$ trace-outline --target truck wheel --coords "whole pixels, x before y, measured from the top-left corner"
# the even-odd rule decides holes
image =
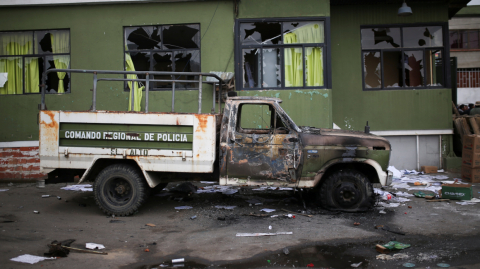
[[[149,188],[146,183],[141,173],[135,168],[129,165],[115,164],[108,167],[101,171],[93,185],[93,189],[96,203],[106,214],[110,215],[114,214],[120,216],[127,216],[132,214],[137,211],[140,206],[145,202],[148,197]]]
[[[348,212],[360,212],[365,211],[372,207],[373,207],[375,201],[373,189],[372,185],[366,177],[360,172],[353,170],[339,170],[330,175],[320,187],[320,203],[322,207],[331,210],[338,210]]]

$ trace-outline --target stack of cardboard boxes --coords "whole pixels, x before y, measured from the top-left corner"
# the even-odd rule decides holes
[[[468,181],[474,183],[480,182],[480,135],[469,135],[464,137],[462,155],[462,162],[461,175],[463,180]]]

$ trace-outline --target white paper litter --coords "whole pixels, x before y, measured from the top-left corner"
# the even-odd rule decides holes
[[[390,203],[378,202],[378,205],[384,207],[396,207],[400,206],[400,203]]]
[[[443,173],[444,171],[444,169],[439,169],[441,170],[437,170],[437,173]]]
[[[411,201],[410,199],[401,197],[396,197],[392,198],[392,200],[393,201],[397,202],[402,203],[406,202]]]
[[[86,243],[86,248],[89,249],[104,249],[105,247],[105,246],[101,244],[91,243]]]
[[[0,189],[0,192],[8,191],[10,189]]]
[[[218,205],[214,207],[220,209],[232,210],[237,207],[235,206],[222,206]]]
[[[223,193],[221,194],[230,195],[237,193],[239,191],[236,189],[229,189],[221,192]]]
[[[460,202],[456,202],[457,204],[464,205],[471,205],[475,204],[480,203],[480,199],[474,198],[471,199],[471,200]]]
[[[10,260],[18,262],[33,264],[37,263],[41,261],[46,260],[56,259],[55,257],[51,258],[38,256],[27,254],[26,254],[10,259]]]
[[[93,189],[92,185],[88,184],[81,184],[79,185],[73,185],[65,187],[60,188],[64,190],[81,191],[93,191]]]
[[[289,190],[293,190],[293,188],[289,187],[262,187],[258,188],[252,189],[253,191],[257,191],[274,190],[282,191]]]
[[[450,178],[448,176],[442,175],[436,175],[432,177],[439,180],[444,180]]]
[[[207,184],[214,184],[218,182],[210,181],[200,181],[200,183]]]
[[[237,233],[236,236],[239,237],[251,237],[264,236],[268,236],[285,235],[290,235],[294,233],[292,232],[277,232],[275,233]]]
[[[387,169],[387,170],[392,172],[393,173],[393,177],[396,178],[400,178],[402,174],[400,171],[393,166],[389,166]]]
[[[272,215],[271,218],[275,218],[279,216],[277,215]]]
[[[198,188],[197,193],[211,193],[220,192],[227,195],[233,194],[238,192],[238,190],[230,186],[226,186],[214,185],[212,186],[207,186],[202,188],[204,189],[199,189]]]
[[[415,195],[411,194],[410,194],[406,192],[398,191],[400,192],[394,193],[398,196],[408,197],[412,197]]]
[[[178,206],[180,207],[175,207],[176,211],[177,210],[192,209],[194,207],[188,206]]]
[[[265,208],[263,209],[259,210],[265,212],[267,213],[270,213],[276,211],[275,209],[271,209]]]

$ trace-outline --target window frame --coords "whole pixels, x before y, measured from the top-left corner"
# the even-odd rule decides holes
[[[46,62],[45,58],[50,56],[59,55],[66,55],[70,56],[70,61],[68,69],[71,69],[72,60],[71,55],[71,33],[70,28],[56,28],[52,29],[46,29],[24,30],[16,30],[0,31],[0,33],[30,32],[32,33],[33,37],[33,44],[32,51],[34,52],[37,45],[35,33],[45,31],[69,31],[69,53],[55,53],[43,54],[38,54],[32,53],[34,54],[14,55],[4,55],[0,54],[0,58],[17,57],[22,57],[22,94],[0,94],[0,96],[13,96],[30,95],[41,94],[43,89],[39,86],[39,93],[25,93],[25,82],[26,84],[25,75],[25,58],[29,58],[36,57],[43,59],[43,71],[46,72]],[[67,89],[70,90],[63,93],[54,92],[52,93],[46,92],[46,94],[70,94],[72,91],[72,77],[67,73],[69,76],[69,84]],[[39,79],[40,83],[44,83],[42,82],[43,72],[41,77]]]
[[[452,32],[456,32],[459,38],[461,37],[462,43],[461,41],[462,47],[462,48],[452,48],[450,42],[449,44],[449,48],[450,50],[455,52],[458,51],[480,51],[480,41],[476,41],[478,42],[478,47],[476,48],[463,48],[464,40],[463,39],[463,34],[467,31],[477,31],[477,34],[480,39],[480,29],[449,29],[449,37]],[[467,38],[468,40],[468,36],[467,34]],[[468,41],[467,39],[467,43],[468,45]]]
[[[330,17],[290,17],[286,18],[259,18],[237,19],[235,21],[235,37],[234,41],[235,63],[235,83],[238,90],[251,90],[255,91],[260,90],[287,90],[310,89],[331,89],[331,74],[332,76],[331,67],[330,36]],[[307,21],[322,21],[324,24],[324,43],[277,44],[259,45],[241,45],[241,38],[240,25],[243,23],[268,22],[279,22],[281,26],[281,35],[283,35],[283,22],[304,22]],[[280,49],[280,60],[281,82],[279,87],[266,87],[260,86],[256,88],[245,88],[243,85],[243,49],[260,49],[261,53],[259,57],[263,60],[263,49]],[[285,75],[284,54],[283,49],[293,47],[302,48],[303,76],[303,86],[299,86],[285,87]],[[324,81],[323,86],[306,86],[305,49],[310,47],[322,47],[323,53],[323,73]],[[262,63],[260,72],[263,74],[263,65]]]
[[[362,91],[378,91],[424,89],[438,89],[451,88],[450,60],[449,45],[450,47],[449,36],[448,22],[438,22],[436,23],[423,23],[401,24],[386,24],[364,25],[360,25],[360,37],[359,41],[362,78]],[[402,81],[404,86],[400,87],[385,87],[384,75],[383,54],[386,51],[395,51],[403,53],[405,51],[423,51],[423,70],[424,70],[422,86],[418,87],[405,86],[406,84],[405,67],[406,66],[402,65]],[[362,49],[362,37],[361,30],[371,28],[400,28],[400,42],[401,40],[400,48],[372,49]],[[420,47],[404,47],[403,28],[416,27],[429,27],[432,26],[438,26],[442,27],[442,37],[443,47],[428,47],[424,46]],[[443,76],[444,80],[442,86],[426,86],[426,52],[431,50],[440,50],[442,54]],[[365,79],[365,71],[364,52],[380,52],[381,76],[381,88],[366,88]]]
[[[174,58],[175,52],[182,51],[194,50],[198,50],[198,55],[200,70],[201,73],[201,45],[202,41],[201,30],[201,22],[193,22],[191,23],[163,24],[141,25],[135,25],[123,26],[123,39],[122,43],[123,49],[123,70],[126,70],[126,53],[134,52],[138,53],[145,52],[150,53],[149,59],[150,63],[149,70],[153,72],[153,61],[152,61],[154,53],[170,53],[172,56],[172,71],[170,72],[175,72],[175,63]],[[180,26],[183,25],[198,25],[200,37],[199,47],[195,49],[196,48],[178,49],[155,49],[129,50],[125,50],[127,37],[126,34],[126,28],[137,27],[154,27],[175,26]],[[149,91],[172,91],[172,87],[166,88],[153,88],[153,83],[149,83]],[[198,90],[198,87],[193,88],[189,87],[186,88],[182,87],[181,88],[176,86],[174,91],[191,90]],[[127,80],[124,83],[124,91],[130,91]],[[161,31],[160,38],[162,46],[164,42],[163,35],[163,31]],[[149,75],[150,79],[154,79],[153,75]],[[193,79],[192,82],[198,84],[198,79],[196,83]],[[127,75],[124,75],[124,78],[127,78]],[[146,89],[141,90],[144,92]]]

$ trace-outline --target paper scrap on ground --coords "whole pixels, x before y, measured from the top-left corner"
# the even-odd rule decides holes
[[[411,194],[410,194],[406,192],[398,191],[400,192],[394,193],[398,196],[408,197],[412,197],[415,195]]]
[[[8,191],[10,189],[0,189],[0,192]]]
[[[188,206],[178,206],[180,207],[175,207],[175,209],[180,210],[187,209],[191,209],[194,207]]]
[[[232,186],[226,186],[214,185],[212,186],[207,186],[197,190],[197,193],[211,193],[220,192],[227,195],[236,193],[239,191],[235,188],[230,187]]]
[[[256,188],[251,190],[257,191],[274,190],[284,191],[287,190],[293,190],[293,188],[289,187],[267,187],[263,186],[265,187]]]
[[[437,170],[437,173],[443,173],[444,171],[444,169],[441,169]]]
[[[391,199],[396,202],[403,203],[408,201],[412,201],[410,199],[401,197],[395,197]]]
[[[82,184],[78,185],[73,185],[60,188],[64,190],[81,191],[93,191],[93,189],[92,185],[88,184]]]
[[[400,203],[390,203],[378,202],[378,206],[385,207],[396,207],[400,206]]]
[[[387,170],[392,172],[393,173],[393,177],[396,178],[400,178],[402,174],[400,171],[393,166],[389,166],[387,169]]]
[[[200,181],[200,183],[207,184],[214,184],[218,182],[210,181]]]
[[[51,258],[38,256],[27,254],[26,254],[10,259],[10,260],[18,262],[33,264],[37,263],[44,260],[56,259],[55,257]]]
[[[274,233],[237,233],[236,236],[239,237],[249,237],[266,236],[285,235],[290,235],[294,233],[292,232],[278,232]]]
[[[105,246],[101,244],[91,243],[86,243],[86,248],[89,249],[104,249],[105,247]]]
[[[475,204],[480,203],[480,199],[476,198],[472,198],[472,199],[467,201],[457,202],[455,203],[462,205],[471,205]]]
[[[222,206],[218,205],[216,206],[215,207],[215,208],[222,209],[232,210],[237,207],[235,206]]]
[[[267,213],[270,213],[276,211],[275,209],[271,209],[265,208],[263,209],[259,210],[265,212]]]

